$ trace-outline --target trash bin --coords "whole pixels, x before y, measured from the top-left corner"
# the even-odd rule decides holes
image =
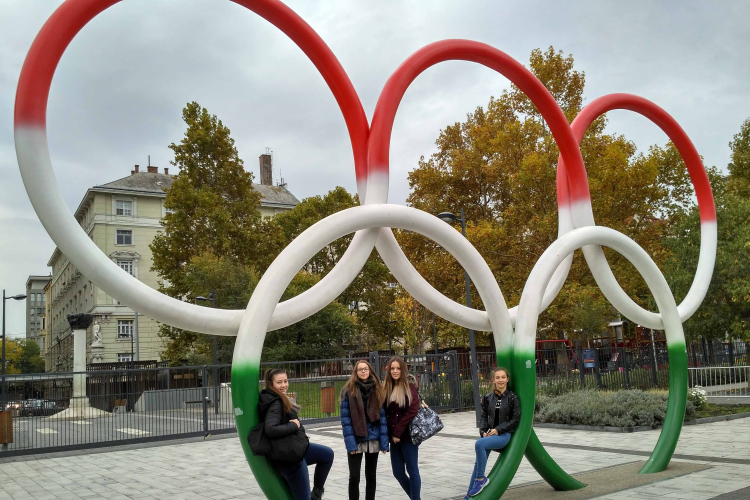
[[[13,432],[12,415],[12,411],[6,410],[0,412],[0,444],[6,445],[7,444],[13,443]]]
[[[325,381],[321,383],[321,412],[327,416],[331,416],[331,414],[335,413],[335,385],[333,381]]]

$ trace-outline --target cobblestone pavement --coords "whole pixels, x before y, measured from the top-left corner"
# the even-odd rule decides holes
[[[224,438],[134,447],[125,449],[89,450],[49,456],[10,458],[0,461],[0,499],[73,500],[83,499],[130,500],[204,500],[259,499],[263,497],[246,463],[236,436]],[[709,464],[710,469],[598,497],[607,500],[750,498],[750,477],[750,418],[685,427],[674,459]],[[596,470],[646,459],[658,438],[658,431],[623,434],[539,428],[537,433],[554,459],[568,472],[573,473]],[[444,431],[420,446],[420,467],[423,485],[422,496],[423,500],[463,498],[473,466],[473,413],[443,415]],[[336,458],[326,488],[325,500],[347,499],[348,469],[339,427],[333,423],[310,429],[312,441],[333,447]],[[381,455],[378,467],[378,498],[407,498],[391,475],[389,456]],[[540,477],[524,459],[511,485],[517,487],[540,481]],[[555,493],[551,490],[546,498],[555,499]]]

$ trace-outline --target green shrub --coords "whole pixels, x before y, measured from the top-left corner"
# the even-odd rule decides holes
[[[624,427],[646,426],[657,428],[663,425],[667,407],[667,396],[663,394],[648,393],[638,390],[611,392],[602,392],[591,390],[585,390],[544,399],[537,405],[534,418],[536,422],[576,425]],[[692,402],[688,401],[685,420],[695,419],[696,410]]]

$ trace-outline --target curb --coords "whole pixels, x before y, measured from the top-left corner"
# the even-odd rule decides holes
[[[602,426],[575,425],[548,423],[540,423],[534,422],[532,427],[576,430],[618,433],[628,433],[653,430],[651,426],[622,427]]]
[[[684,422],[684,425],[691,425],[724,421],[733,420],[742,418],[746,418],[750,417],[750,412],[744,412],[740,413],[711,417],[706,417]]]

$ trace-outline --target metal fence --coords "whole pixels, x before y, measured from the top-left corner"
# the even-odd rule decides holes
[[[711,367],[689,368],[689,381],[690,387],[701,387],[706,391],[706,395],[710,397],[750,397],[750,366],[734,366],[732,367]]]
[[[0,413],[0,442],[5,441],[0,456],[6,455],[102,446],[143,441],[207,435],[213,433],[234,432],[235,425],[231,409],[231,365],[179,367],[156,366],[126,369],[113,365],[91,365],[86,373],[54,373],[6,376],[7,411]],[[537,349],[536,356],[537,394],[552,396],[586,388],[607,390],[668,388],[668,351],[665,346],[654,345],[637,348],[607,347],[588,350],[573,349],[561,344],[555,349]],[[262,363],[262,369],[282,366],[288,373],[291,393],[302,407],[300,419],[311,421],[339,418],[341,391],[357,358]],[[416,378],[422,395],[430,406],[439,411],[473,410],[474,405],[470,355],[466,352],[449,351],[405,356],[410,371]],[[750,367],[738,363],[747,357],[746,345],[713,345],[704,343],[688,348],[691,386],[701,385],[712,396],[749,396]],[[489,373],[496,363],[494,354],[484,349],[477,356],[481,393],[490,391]],[[62,418],[65,410],[85,403],[105,413],[101,418]],[[389,357],[387,353],[372,352],[366,356],[382,377]],[[72,397],[74,377],[86,377],[86,401],[77,401]],[[711,362],[737,365],[707,367],[702,364]]]
[[[750,365],[750,359],[748,346],[748,342],[740,341],[725,342],[717,341],[707,341],[703,339],[699,342],[693,343],[688,345],[688,360],[691,367],[712,367],[723,366],[727,367],[740,366],[746,366]]]
[[[230,382],[230,365],[214,366],[138,369],[103,370],[78,373],[56,373],[25,375],[6,375],[7,399],[7,425],[12,425],[12,429],[0,429],[0,436],[5,437],[1,455],[22,454],[31,452],[65,450],[182,437],[198,436],[231,431],[234,427],[234,419],[231,411]],[[73,379],[85,376],[87,397],[73,398]],[[79,409],[79,413],[71,413],[72,409]]]

